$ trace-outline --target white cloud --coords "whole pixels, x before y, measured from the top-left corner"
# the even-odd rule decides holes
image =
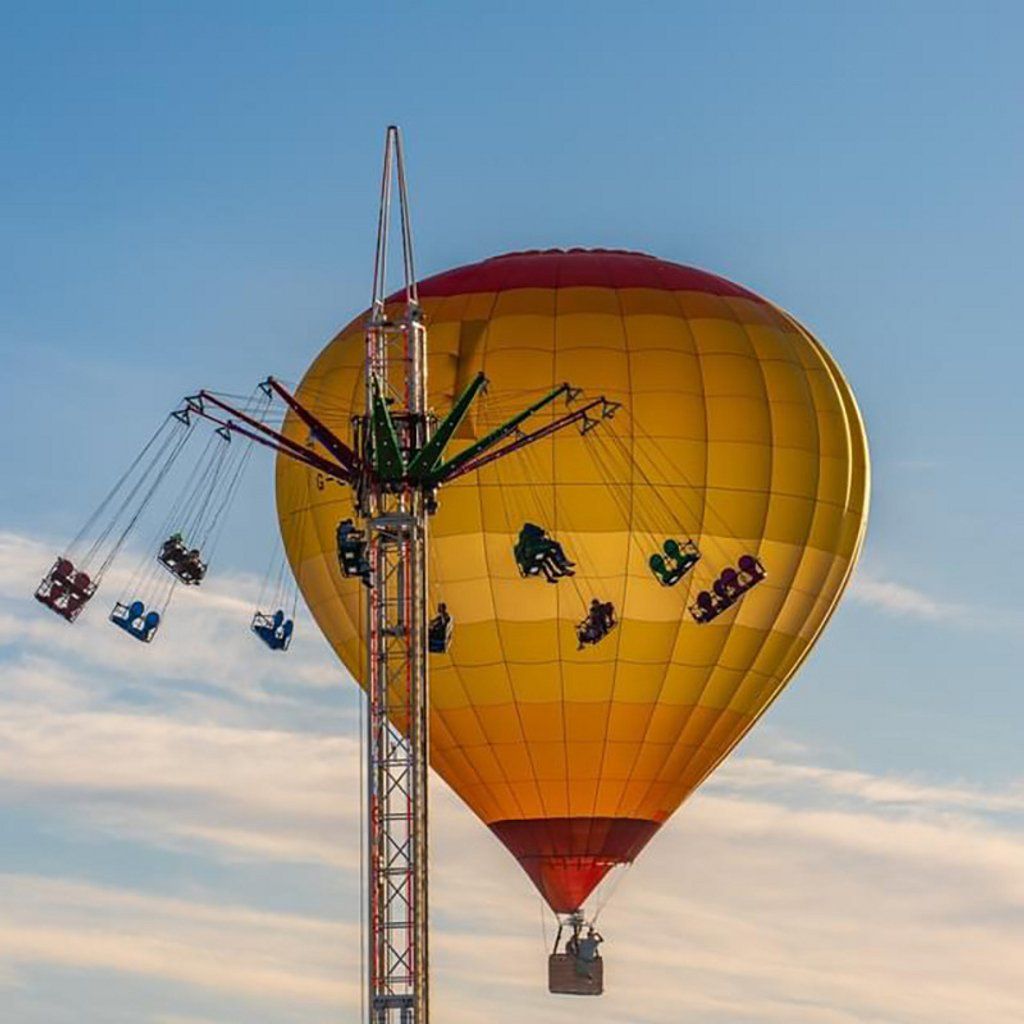
[[[875,577],[860,571],[854,578],[849,589],[850,596],[856,601],[894,615],[916,617],[924,620],[941,622],[962,619],[968,611],[965,606],[936,599],[917,589],[903,584]]]
[[[351,924],[257,911],[241,907],[204,905],[95,886],[23,875],[0,876],[4,913],[0,926],[0,958],[12,965],[47,963],[54,966],[108,970],[164,978],[186,986],[230,992],[248,998],[335,1004],[353,1001],[353,982],[332,971],[332,950],[355,944],[358,935]]]
[[[779,740],[776,757],[730,759],[624,876],[600,923],[606,937],[608,995],[586,1004],[545,994],[546,945],[537,895],[507,853],[441,784],[434,787],[433,815],[435,1016],[451,1024],[569,1024],[585,1013],[591,1024],[754,1024],[976,1024],[983,1006],[986,1024],[1018,1024],[1024,1017],[1024,984],[1019,967],[1024,943],[1024,794],[1019,787],[993,788],[830,769]],[[337,894],[357,891],[360,840],[357,825],[359,756],[352,715],[333,702],[334,691],[313,683],[283,697],[274,673],[292,662],[264,661],[240,644],[225,657],[217,630],[198,631],[186,665],[133,658],[158,651],[43,620],[22,600],[24,571],[0,567],[0,599],[8,598],[0,631],[7,649],[0,692],[0,825],[5,802],[47,811],[82,844],[110,835],[129,843],[138,863],[165,863],[169,851],[188,850],[191,875],[176,897],[75,879],[74,863],[60,879],[22,869],[0,874],[0,980],[22,986],[18,995],[48,1006],[47,970],[101,971],[115,993],[118,975],[164,987],[151,1024],[213,1024],[223,1018],[201,999],[227,1000],[224,1018],[266,1024],[355,1018],[359,978],[358,911]],[[241,860],[305,883],[305,909],[288,913],[289,892],[274,891],[271,910],[244,904],[222,869]],[[228,603],[202,607],[224,625],[239,611]],[[312,674],[334,670],[322,648],[308,662]],[[151,699],[138,705],[122,696],[129,689],[145,689]],[[308,892],[321,893],[317,913],[309,912]]]
[[[904,778],[895,778],[854,771],[751,757],[745,757],[739,760],[728,761],[716,772],[715,781],[740,789],[763,789],[780,793],[793,786],[825,792],[830,796],[849,796],[869,805],[896,805],[911,808],[925,807],[938,810],[962,810],[972,812],[1024,812],[1024,786],[1002,791],[959,785],[935,785]]]
[[[352,792],[357,783],[358,745],[354,738],[190,722],[142,713],[50,710],[43,706],[11,704],[0,715],[0,779],[8,794],[62,804],[71,820],[87,820],[92,827],[178,848],[191,845],[219,848],[219,855],[352,865],[359,855],[352,837],[358,806],[338,800],[338,793]]]

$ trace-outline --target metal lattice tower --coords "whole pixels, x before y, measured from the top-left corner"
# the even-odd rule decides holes
[[[427,783],[429,743],[426,568],[427,512],[423,489],[409,482],[394,483],[368,477],[359,490],[360,510],[366,519],[371,583],[365,623],[368,710],[367,723],[368,1003],[370,1024],[428,1024],[428,998]],[[392,125],[387,132],[379,216],[373,299],[366,335],[366,415],[360,433],[367,464],[388,447],[373,435],[385,421],[372,416],[381,403],[386,406],[403,462],[407,463],[427,440],[426,391],[426,334],[417,299],[408,204],[400,134]],[[385,305],[393,182],[397,177],[405,293],[404,313],[390,320]]]

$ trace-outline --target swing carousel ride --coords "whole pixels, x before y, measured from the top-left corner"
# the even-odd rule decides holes
[[[826,348],[790,315],[747,289],[707,272],[622,250],[553,249],[511,253],[416,280],[400,134],[387,130],[371,305],[328,343],[293,391],[271,376],[246,395],[199,390],[169,414],[43,579],[34,596],[70,623],[94,600],[110,569],[141,533],[143,556],[107,615],[127,639],[151,644],[163,628],[172,594],[203,586],[244,474],[260,447],[276,452],[276,507],[291,579],[280,565],[248,627],[269,652],[286,653],[292,643],[299,591],[323,634],[366,695],[366,1001],[369,1024],[427,1024],[429,1013],[427,807],[429,763],[516,858],[559,921],[548,970],[551,992],[598,996],[603,989],[602,939],[584,905],[611,870],[629,864],[766,711],[802,663],[836,607],[859,553],[866,525],[870,469],[864,428],[852,392]],[[387,290],[393,204],[398,210],[402,288]]]

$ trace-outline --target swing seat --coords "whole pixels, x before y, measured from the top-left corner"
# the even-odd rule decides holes
[[[569,953],[551,953],[549,957],[549,993],[556,994],[591,996],[603,995],[603,961],[600,955],[589,961],[582,961],[577,957]]]
[[[340,523],[337,529],[337,550],[339,567],[343,576],[348,578],[357,577],[362,579],[364,583],[369,583],[370,567],[367,557],[367,543],[364,531],[356,529],[351,520],[347,519]]]
[[[751,589],[766,578],[767,573],[762,563],[754,556],[747,554],[738,559],[737,568],[727,567],[714,582],[711,591],[703,591],[698,594],[695,604],[690,607],[690,614],[699,625],[712,621],[735,604]]]
[[[691,539],[681,544],[677,540],[669,539],[663,543],[663,552],[652,554],[649,559],[649,566],[661,585],[668,587],[676,585],[699,561],[701,557],[700,551]]]
[[[96,591],[97,585],[91,579],[87,573],[77,570],[69,559],[62,557],[57,559],[53,566],[37,587],[34,597],[41,603],[69,622],[73,622]]]
[[[454,626],[451,618],[444,619],[439,616],[431,621],[428,633],[428,652],[435,654],[445,654],[449,649],[453,638]]]
[[[128,605],[121,602],[116,603],[110,614],[110,621],[137,640],[147,643],[151,642],[159,627],[161,620],[160,613],[154,610],[146,612],[143,601],[137,600]]]
[[[676,539],[667,539],[662,546],[667,557],[676,563],[684,575],[701,560],[701,553],[694,541],[688,540],[680,544]]]
[[[170,572],[186,585],[198,585],[206,575],[207,565],[202,561],[199,549],[188,549],[180,533],[170,536],[161,547],[157,560]]]
[[[576,625],[576,633],[578,644],[578,650],[582,650],[584,646],[595,645],[603,640],[617,624],[613,606],[610,602],[602,604],[600,617],[593,612]]]
[[[294,624],[292,619],[285,619],[284,611],[279,609],[271,616],[258,611],[254,615],[251,625],[252,632],[272,650],[279,651],[286,651],[290,645]]]
[[[714,591],[701,591],[697,596],[695,603],[689,608],[692,618],[699,624],[704,624],[712,621],[734,604],[734,600],[723,597]]]
[[[548,536],[544,529],[532,523],[525,523],[513,548],[513,552],[520,574],[524,578],[541,574],[543,563],[547,562],[549,571],[554,577],[572,576],[575,563],[569,561],[560,543]]]
[[[741,557],[738,562],[739,577],[744,590],[748,590],[766,577],[767,573],[762,563],[754,556],[748,554]]]
[[[540,567],[546,554],[543,550],[517,543],[514,548],[514,555],[520,575],[524,578],[537,575],[542,571]]]

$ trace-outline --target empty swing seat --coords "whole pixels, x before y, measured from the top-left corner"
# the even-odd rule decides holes
[[[147,612],[142,601],[137,600],[128,605],[120,602],[116,603],[110,615],[110,621],[134,638],[142,642],[148,643],[152,640],[158,629],[161,621],[160,613],[154,610]]]
[[[690,608],[691,617],[699,624],[710,622],[734,605],[741,597],[766,577],[767,573],[761,562],[754,556],[747,554],[738,559],[737,568],[727,567],[714,582],[710,591],[706,590],[699,593],[694,604]]]
[[[198,549],[187,547],[181,534],[174,534],[164,542],[158,555],[158,561],[182,582],[188,585],[198,585],[205,576],[208,567],[202,560]]]
[[[53,566],[36,589],[34,597],[41,603],[69,622],[73,622],[96,591],[97,586],[87,573],[77,570],[69,559],[62,557],[57,559]]]
[[[370,567],[367,555],[368,545],[366,539],[365,532],[356,528],[350,518],[339,523],[336,534],[338,562],[343,576],[361,578],[364,583],[369,583]]]
[[[252,632],[262,640],[271,650],[286,651],[290,644],[294,626],[293,619],[286,619],[283,610],[279,609],[271,616],[258,611],[254,615],[251,625]]]
[[[740,580],[745,590],[748,590],[766,577],[767,573],[762,563],[754,556],[748,554],[741,557],[738,561],[738,565]]]

